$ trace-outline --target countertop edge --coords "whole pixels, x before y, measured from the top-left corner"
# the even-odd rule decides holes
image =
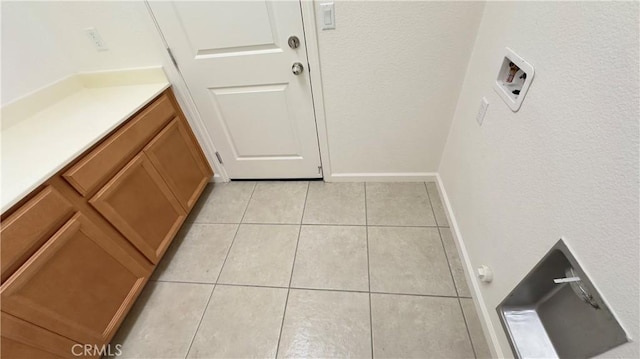
[[[27,196],[76,159],[93,146],[99,142],[126,121],[133,115],[150,103],[172,85],[168,82],[158,83],[160,87],[147,99],[134,108],[132,108],[126,116],[114,121],[112,125],[100,135],[88,142],[81,148],[76,151],[79,154],[62,161],[45,174],[42,177],[38,182],[31,184],[18,194],[12,195],[10,199],[6,198],[2,198],[2,203],[0,206],[0,212],[3,214],[9,210]]]

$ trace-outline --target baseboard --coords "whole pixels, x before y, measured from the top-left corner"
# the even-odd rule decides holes
[[[210,178],[209,182],[212,183],[220,183],[225,182],[224,178],[218,174],[214,174],[214,176]]]
[[[467,281],[469,285],[477,312],[487,341],[493,358],[504,358],[505,356],[502,350],[497,337],[496,330],[491,321],[489,311],[481,294],[478,282],[475,277],[475,269],[471,262],[453,211],[445,188],[439,174],[436,174],[436,181],[450,226],[452,234],[462,261]]]
[[[437,173],[427,172],[414,172],[410,173],[334,173],[324,178],[325,182],[435,182],[437,178]]]

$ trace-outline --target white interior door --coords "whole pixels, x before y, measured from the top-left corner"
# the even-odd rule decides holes
[[[212,137],[229,177],[233,179],[252,178],[321,178],[319,150],[312,100],[301,11],[299,1],[263,1],[149,1],[150,6],[161,30],[175,58],[196,105]],[[288,40],[290,36],[295,36],[300,40],[297,48],[289,47]],[[296,75],[292,69],[297,62],[303,67],[302,72]]]

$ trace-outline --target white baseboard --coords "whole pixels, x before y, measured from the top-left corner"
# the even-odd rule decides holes
[[[216,174],[211,178],[210,178],[209,182],[212,183],[219,183],[226,182],[224,178],[218,174]]]
[[[334,173],[324,178],[325,182],[435,182],[437,178],[437,173],[427,172],[417,172],[413,173]]]
[[[436,176],[436,181],[450,226],[452,234],[462,261],[467,281],[469,285],[477,312],[488,344],[493,358],[503,358],[505,357],[496,334],[496,330],[491,321],[489,311],[481,294],[479,286],[480,285],[475,276],[475,269],[471,262],[453,211],[442,181],[438,173]]]

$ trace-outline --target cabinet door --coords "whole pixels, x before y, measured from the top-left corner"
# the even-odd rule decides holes
[[[109,341],[141,290],[151,272],[132,257],[82,214],[77,213],[57,232],[12,276],[1,286],[2,311],[80,343],[95,344],[103,344]]]
[[[212,174],[211,170],[201,154],[197,145],[183,122],[178,119],[175,119],[160,132],[145,149],[145,152],[155,167],[169,186],[188,214],[207,184]]]
[[[65,197],[50,185],[46,187],[2,222],[0,233],[0,257],[1,277],[2,283],[36,252],[74,213],[73,207]]]
[[[89,198],[121,168],[141,150],[174,116],[176,110],[173,106],[171,99],[166,95],[162,95],[149,105],[139,114],[127,121],[125,125],[107,138],[93,150],[84,156],[74,165],[62,175],[83,197]]]
[[[42,359],[77,358],[89,358],[84,355],[83,345],[75,342],[39,327],[31,323],[22,320],[2,312],[1,315],[1,324],[2,330],[1,335],[0,356],[4,359],[31,359],[35,358]]]
[[[154,263],[158,262],[169,245],[186,217],[186,213],[160,175],[143,152],[130,162],[90,200],[91,204],[150,260]]]

